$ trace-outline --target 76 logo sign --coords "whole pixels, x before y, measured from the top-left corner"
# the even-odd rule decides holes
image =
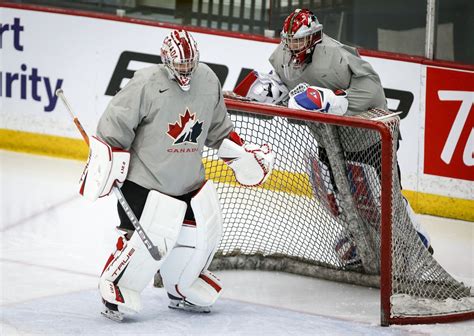
[[[474,72],[427,67],[427,81],[426,104],[424,173],[435,175],[455,178],[474,181],[474,114],[473,110],[474,96]]]

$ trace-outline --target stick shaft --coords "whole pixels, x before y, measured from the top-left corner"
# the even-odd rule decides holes
[[[74,120],[74,123],[78,129],[87,145],[89,146],[89,138],[87,134],[81,124],[77,118],[78,117],[74,117],[73,122]]]
[[[73,112],[72,108],[71,107],[66,98],[62,89],[57,89],[56,94],[61,100],[62,101],[73,120],[75,124],[87,145],[89,146],[89,138],[87,133],[78,119]]]
[[[153,245],[151,240],[143,229],[137,218],[130,207],[128,203],[124,197],[121,191],[114,182],[113,191],[126,214],[135,228],[135,230],[140,237],[147,249],[151,255],[156,261],[161,260],[162,256],[157,246]],[[88,135],[80,122],[73,112],[72,109],[67,100],[62,89],[58,89],[55,94],[61,99],[69,113],[73,119],[74,123],[78,129],[87,145],[89,146],[89,139]]]

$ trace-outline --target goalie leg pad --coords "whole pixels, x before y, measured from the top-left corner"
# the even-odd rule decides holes
[[[220,295],[222,287],[219,280],[211,273],[207,269],[213,258],[222,234],[222,216],[216,190],[212,182],[208,180],[196,196],[190,201],[196,220],[195,225],[188,223],[184,224],[175,247],[161,267],[160,271],[165,289],[173,296],[178,297],[192,304],[200,306],[211,306]]]
[[[110,303],[126,307],[134,311],[139,311],[141,308],[141,304],[140,293],[126,288],[120,288],[117,284],[120,275],[124,273],[130,261],[136,250],[127,240],[125,236],[119,237],[116,245],[117,249],[109,258],[105,266],[99,281],[99,290],[103,299],[104,300]]]
[[[370,223],[375,227],[379,225],[378,209],[380,209],[380,205],[377,200],[376,193],[377,188],[374,184],[370,182],[369,176],[376,176],[376,171],[374,167],[366,164],[354,162],[347,162],[347,167],[348,171],[347,173],[350,185],[350,189],[357,209],[362,218]]]
[[[125,237],[121,237],[120,243],[117,244],[117,250],[109,260],[102,274],[99,287],[103,298],[108,302],[137,311],[141,309],[140,294],[153,277],[163,261],[167,258],[178,237],[187,206],[184,202],[155,191],[150,191],[140,220],[140,224],[151,240],[153,244],[157,246],[162,256],[161,260],[157,261],[152,258],[138,234],[133,234],[130,240],[126,241]]]
[[[331,181],[329,169],[317,156],[310,153],[308,156],[309,164],[310,180],[312,187],[314,196],[319,200],[320,200],[327,210],[329,210],[332,215],[336,217],[340,214],[339,204],[335,195],[336,193],[334,189],[333,185]]]

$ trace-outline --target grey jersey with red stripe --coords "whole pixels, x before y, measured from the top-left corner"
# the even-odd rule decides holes
[[[225,106],[219,81],[214,73],[207,65],[200,63],[193,74],[189,91],[183,91],[174,80],[170,79],[168,72],[163,64],[139,70],[127,84],[110,102],[98,124],[97,135],[111,145],[130,151],[131,155],[130,167],[127,179],[149,189],[153,189],[172,196],[183,195],[200,187],[206,178],[202,160],[202,152],[205,145],[216,149],[232,130],[233,126]]]
[[[299,84],[304,82],[311,85],[323,87],[334,90],[339,89],[343,89],[347,91],[349,105],[347,115],[356,115],[371,108],[387,108],[385,95],[378,75],[373,69],[371,65],[360,57],[356,49],[342,44],[326,35],[323,34],[322,42],[316,45],[312,57],[312,62],[307,65],[299,76],[293,79],[289,79],[285,77],[283,69],[283,57],[284,53],[282,44],[280,44],[270,57],[269,61],[282,80],[290,90]]]

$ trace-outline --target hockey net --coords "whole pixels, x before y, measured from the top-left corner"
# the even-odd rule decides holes
[[[248,188],[239,186],[232,173],[222,161],[218,160],[215,150],[205,150],[204,157],[207,177],[216,183],[222,207],[224,221],[223,236],[211,269],[253,269],[282,271],[333,280],[381,288],[381,325],[393,324],[446,322],[474,318],[474,300],[470,288],[451,277],[428,251],[410,221],[400,189],[396,155],[399,121],[397,116],[381,110],[371,110],[357,117],[343,117],[292,110],[286,108],[226,99],[226,103],[237,131],[245,141],[258,144],[269,143],[276,154],[276,161],[272,174],[262,187]]]

